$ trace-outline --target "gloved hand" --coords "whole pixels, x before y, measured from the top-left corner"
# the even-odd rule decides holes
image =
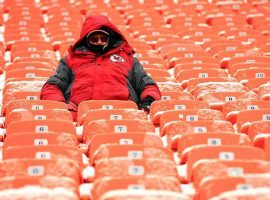
[[[156,100],[150,96],[148,96],[142,100],[141,103],[141,109],[148,114],[149,114],[150,110],[150,106],[152,103],[153,102]]]
[[[67,105],[68,110],[70,111],[77,112],[77,107],[74,103],[70,101]]]

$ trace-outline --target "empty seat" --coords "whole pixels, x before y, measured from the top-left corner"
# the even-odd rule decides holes
[[[151,105],[150,114],[150,118],[154,125],[159,125],[160,121],[160,117],[162,113],[163,113],[167,110],[177,110],[196,109],[208,109],[209,107],[209,105],[205,102],[196,101],[192,100],[181,100],[171,99],[173,100],[168,100],[154,101]]]
[[[33,146],[38,146],[57,145],[66,145],[77,146],[78,144],[78,140],[75,136],[68,133],[50,133],[46,134],[30,133],[19,133],[21,134],[16,134],[10,135],[6,138],[3,147],[3,152],[4,152],[10,148],[14,147]]]
[[[138,177],[153,176],[178,178],[178,176],[175,162],[170,160],[160,159],[156,158],[152,158],[136,160],[129,158],[112,158],[108,159],[101,160],[96,163],[95,180],[108,177],[115,178],[124,178],[135,177],[140,178]]]
[[[23,199],[21,198],[28,199],[38,198],[49,199],[54,199],[54,198],[66,200],[75,199],[79,199],[78,183],[74,180],[70,178],[65,177],[53,176],[31,176],[21,177],[11,176],[1,177],[0,186],[0,199],[10,199],[8,198],[16,199]]]
[[[167,123],[169,123],[173,121],[204,121],[223,120],[224,118],[222,112],[220,111],[208,109],[196,109],[198,110],[192,109],[189,109],[185,110],[173,110],[165,111],[162,115],[161,113],[160,122],[160,132],[163,132],[163,128],[165,127]]]
[[[177,149],[179,139],[182,135],[186,135],[194,133],[198,133],[217,132],[227,132],[232,133],[230,132],[235,132],[233,125],[229,122],[220,120],[216,120],[214,121],[173,121],[169,123],[168,123],[166,127],[165,126],[162,133],[161,131],[161,136],[166,136],[167,142],[169,147],[175,150]]]
[[[94,199],[97,199],[101,197],[107,193],[111,192],[126,191],[127,193],[132,191],[133,190],[140,190],[140,193],[144,196],[140,196],[144,198],[146,194],[143,194],[145,192],[149,190],[154,190],[158,193],[162,191],[168,191],[181,193],[181,190],[179,186],[179,181],[175,178],[170,177],[170,178],[155,176],[146,176],[148,177],[135,178],[129,177],[131,178],[109,178],[111,179],[102,178],[95,181],[93,186],[92,193]],[[148,197],[151,199],[153,198]],[[138,198],[140,197],[139,195]]]
[[[8,127],[10,123],[18,121],[33,120],[48,120],[46,119],[55,120],[61,120],[73,122],[71,113],[67,110],[63,109],[54,109],[34,110],[29,110],[25,109],[21,108],[23,109],[17,109],[12,111],[8,114],[6,115],[5,120],[5,127]]]
[[[198,146],[192,149],[189,153],[187,159],[187,178],[190,182],[191,181],[192,173],[194,171],[192,171],[197,162],[203,160],[201,159],[206,159],[231,160],[249,160],[253,159],[262,160],[266,160],[266,156],[264,151],[261,149],[254,147],[250,146],[236,145],[227,145],[221,146],[223,145],[219,146]]]
[[[179,139],[177,150],[180,159],[180,163],[182,164],[186,163],[188,154],[192,149],[193,148],[199,145],[200,146],[210,146],[231,145],[248,145],[252,144],[248,136],[244,134],[240,134],[231,132],[220,132],[216,131],[211,133],[211,132],[200,134],[189,134],[181,136]]]
[[[62,159],[68,159],[74,161],[79,165],[82,170],[83,166],[82,159],[82,154],[78,147],[79,146],[67,145],[61,145],[57,144],[59,145],[55,145],[31,146],[19,146],[7,147],[3,153],[3,160],[12,159],[46,159],[44,160],[49,159],[47,160],[53,159],[57,160],[57,159],[61,160]]]
[[[167,148],[163,147],[154,146],[137,144],[130,145],[112,144],[104,144],[106,145],[101,145],[96,151],[94,154],[93,160],[93,164],[98,162],[104,159],[117,158],[122,158],[141,159],[156,158],[160,159],[164,159],[174,161],[173,155],[172,151]],[[145,138],[147,137],[146,135]]]
[[[229,101],[223,104],[222,111],[223,112],[226,120],[229,121],[234,124],[236,123],[237,116],[241,110],[249,110],[266,109],[270,109],[270,103],[269,101],[261,100],[236,100],[234,101]]]
[[[238,128],[239,132],[246,133],[248,133],[249,126],[254,122],[259,121],[269,121],[270,119],[270,109],[258,109],[256,110],[243,110],[238,113],[236,121],[236,124]]]
[[[53,109],[66,109],[67,111],[67,106],[65,103],[56,101],[46,100],[31,100],[21,99],[19,100],[14,100],[7,104],[6,108],[6,112],[8,113],[15,109],[21,109],[34,110]],[[3,113],[4,115],[5,113],[5,112]]]
[[[242,177],[244,176],[253,174],[254,175],[258,174],[262,175],[265,173],[269,173],[270,169],[270,163],[265,161],[257,160],[217,160],[213,159],[215,160],[208,160],[197,164],[193,169],[193,173],[192,180],[195,188],[198,190],[203,182],[208,182],[206,181],[211,180],[218,179],[224,177]]]
[[[22,133],[33,132],[41,134],[45,134],[50,132],[61,133],[68,133],[72,135],[76,136],[76,133],[75,126],[72,122],[68,121],[52,120],[30,120],[26,121],[19,121],[12,123],[8,126],[6,131],[7,137],[14,134],[18,134]]]
[[[87,112],[84,121],[84,125],[86,125],[90,122],[96,120],[148,120],[147,116],[145,112],[141,110],[127,109],[112,109],[110,110],[91,110]]]
[[[84,115],[90,110],[99,109],[107,110],[112,109],[138,109],[138,107],[135,102],[131,101],[113,100],[88,100],[90,101],[85,101],[80,103],[78,107],[78,125],[81,125],[83,122]]]
[[[212,198],[216,196],[218,199],[218,195],[220,195],[225,192],[234,192],[239,195],[235,195],[236,199],[241,199],[240,195],[241,196],[243,196],[243,199],[256,199],[256,197],[260,198],[261,197],[259,191],[257,192],[256,188],[262,188],[269,187],[269,176],[265,174],[260,176],[258,175],[247,175],[243,177],[227,177],[210,180],[206,182],[201,185],[198,191],[198,195],[196,195],[198,200],[203,200]],[[250,194],[248,193],[253,194],[250,198],[245,197],[245,194]],[[263,195],[262,198],[268,198],[269,194],[269,192],[265,194],[267,196]],[[234,197],[232,194],[229,194],[229,197],[226,199],[230,199]],[[227,198],[223,198],[221,199],[225,199]]]
[[[154,126],[149,121],[143,120],[95,120],[97,121],[92,121],[90,122],[86,125],[84,125],[83,132],[83,142],[87,144],[88,144],[93,136],[98,134],[109,133],[113,133],[126,134],[134,132],[141,132],[148,133],[146,132],[154,133],[155,131]]]

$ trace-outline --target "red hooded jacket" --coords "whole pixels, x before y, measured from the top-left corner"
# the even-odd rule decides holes
[[[61,101],[68,103],[72,102],[73,104],[77,105],[82,101],[95,99],[98,100],[132,100],[136,102],[140,108],[141,101],[146,97],[149,96],[156,100],[160,99],[161,95],[156,83],[147,75],[142,66],[137,59],[133,57],[134,51],[120,31],[104,16],[89,16],[85,21],[78,41],[69,48],[69,55],[61,59],[55,75],[49,78],[41,90],[41,99]],[[110,35],[108,48],[103,54],[97,55],[90,51],[86,43],[86,38],[87,34],[95,30],[99,30],[101,29],[106,29]]]

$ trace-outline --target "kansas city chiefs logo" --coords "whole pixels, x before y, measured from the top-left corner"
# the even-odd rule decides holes
[[[110,56],[110,60],[113,62],[125,62],[125,61],[121,56],[114,54]]]

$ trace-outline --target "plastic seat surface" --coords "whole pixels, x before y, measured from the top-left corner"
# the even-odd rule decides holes
[[[123,134],[127,133],[136,132],[143,132],[147,133],[148,132],[152,133],[155,132],[154,126],[153,126],[151,122],[144,120],[95,120],[97,121],[92,121],[90,122],[86,125],[84,125],[83,132],[83,139],[84,143],[88,143],[94,135],[106,133],[106,132]]]

